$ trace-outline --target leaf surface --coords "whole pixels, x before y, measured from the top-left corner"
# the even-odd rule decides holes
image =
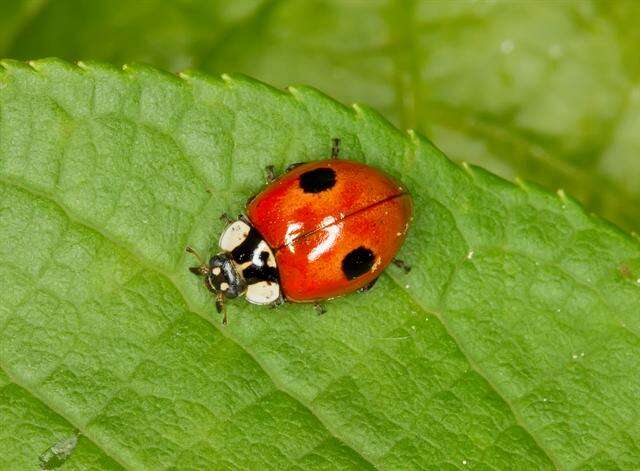
[[[5,60],[0,77],[0,282],[2,407],[17,412],[1,416],[7,462],[36,466],[39,453],[78,430],[82,437],[67,464],[92,460],[99,467],[208,469],[212,467],[325,469],[404,468],[632,468],[640,458],[638,444],[640,245],[617,229],[589,215],[565,195],[551,195],[528,185],[516,187],[476,167],[457,167],[418,134],[403,135],[366,107],[347,108],[311,89],[299,86],[284,93],[247,78],[186,73],[179,78],[137,65],[121,71],[99,63],[76,67],[54,59],[24,64]],[[212,251],[222,226],[218,214],[240,212],[247,197],[262,187],[263,167],[326,157],[333,136],[341,137],[343,156],[369,162],[402,179],[417,202],[415,220],[401,255],[415,266],[409,276],[391,268],[372,292],[327,302],[328,314],[319,318],[308,305],[288,305],[274,311],[237,302],[230,306],[231,325],[222,329],[209,294],[189,272],[185,244]],[[34,424],[33,431],[16,436],[21,421]]]

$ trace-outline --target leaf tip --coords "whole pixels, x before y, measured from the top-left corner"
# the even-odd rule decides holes
[[[221,79],[229,86],[233,85],[234,81],[233,77],[226,73],[222,73],[220,76]]]
[[[516,185],[522,189],[523,191],[528,192],[529,190],[529,189],[524,180],[520,177],[515,177],[514,182],[515,180]]]
[[[558,189],[556,192],[557,196],[559,197],[561,201],[566,203],[568,200],[566,194],[563,189]]]
[[[418,145],[419,143],[419,138],[417,134],[414,129],[407,129],[406,132],[410,139],[414,145]]]
[[[357,117],[361,118],[364,117],[365,113],[363,109],[362,105],[361,105],[357,103],[353,103],[352,102],[351,107],[355,112],[357,116]]]
[[[469,176],[474,177],[475,177],[475,175],[471,167],[468,162],[462,160],[461,165],[463,169]]]
[[[5,71],[9,73],[17,69],[29,69],[31,72],[33,69],[29,67],[25,62],[5,58],[0,60],[0,67]]]
[[[39,65],[38,61],[34,60],[30,60],[26,62],[29,66],[30,67],[37,72],[39,72],[41,71],[41,67]]]
[[[291,96],[297,100],[300,100],[300,92],[298,88],[294,86],[287,86],[285,89]]]

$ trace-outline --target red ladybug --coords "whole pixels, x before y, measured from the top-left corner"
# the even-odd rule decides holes
[[[379,170],[359,162],[337,159],[339,141],[335,139],[331,159],[289,166],[285,174],[276,179],[271,176],[269,185],[248,203],[245,216],[241,216],[225,229],[219,240],[221,252],[211,258],[209,262],[190,269],[193,273],[204,277],[205,286],[216,295],[216,305],[219,312],[223,310],[224,299],[244,295],[250,303],[265,305],[277,305],[285,302],[313,302],[323,311],[318,301],[329,299],[359,290],[364,291],[370,288],[384,269],[392,262],[409,271],[404,263],[394,258],[404,240],[412,215],[412,199],[400,184]],[[187,251],[197,256],[194,250],[187,246]]]

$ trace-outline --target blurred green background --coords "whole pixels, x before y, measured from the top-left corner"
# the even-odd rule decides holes
[[[118,64],[141,61],[175,72],[194,67],[211,73],[243,72],[277,86],[302,83],[312,85],[344,103],[359,102],[372,105],[398,127],[418,129],[453,159],[478,164],[509,179],[519,176],[553,190],[562,188],[592,210],[628,230],[640,231],[640,9],[640,0],[516,1],[231,0],[225,1],[189,0],[0,0],[0,56],[23,59],[55,56],[70,60],[101,60]]]

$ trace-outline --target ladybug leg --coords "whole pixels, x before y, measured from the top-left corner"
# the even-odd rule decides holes
[[[218,313],[222,313],[223,315],[222,325],[227,325],[228,321],[227,315],[227,311],[226,306],[224,302],[224,294],[219,292],[216,298],[216,309]]]
[[[285,173],[287,173],[297,167],[303,164],[305,162],[295,162],[297,163],[293,163],[287,166],[285,170]]]
[[[322,315],[326,313],[326,308],[321,304],[317,302],[315,302],[314,305],[314,310],[316,311],[317,315]]]
[[[339,158],[340,146],[340,139],[338,138],[333,138],[332,140],[331,159],[337,159]]]
[[[361,293],[364,293],[370,290],[375,285],[378,280],[378,277],[377,277],[364,286],[358,289],[357,291]]]
[[[252,226],[254,225],[252,223],[246,215],[242,214],[239,214],[237,220],[245,222],[247,225]]]
[[[269,308],[274,309],[280,306],[285,303],[285,299],[284,299],[281,294],[280,297],[276,300],[267,306],[269,306]]]
[[[276,175],[275,168],[273,165],[269,165],[265,167],[266,179],[266,183],[268,184],[272,182],[276,179]]]
[[[228,224],[230,224],[235,221],[225,212],[224,213],[223,212],[219,218],[219,220],[220,220]]]
[[[411,270],[411,266],[402,260],[395,258],[392,261],[392,263],[403,270],[404,270],[405,274],[409,273]]]

